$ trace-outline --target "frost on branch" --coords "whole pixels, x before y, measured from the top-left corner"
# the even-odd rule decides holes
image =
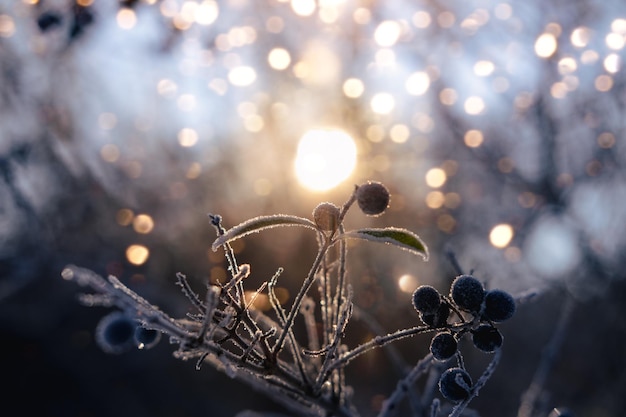
[[[402,377],[381,411],[380,416],[391,416],[420,377],[435,367],[455,361],[457,365],[444,373],[439,384],[444,398],[457,403],[450,415],[459,415],[492,373],[500,354],[501,341],[481,350],[495,354],[491,366],[473,387],[456,343],[466,335],[473,335],[475,344],[479,333],[499,334],[484,308],[482,297],[469,308],[464,301],[471,295],[454,281],[451,298],[441,295],[432,287],[419,288],[406,304],[413,302],[424,324],[383,334],[373,317],[363,321],[377,336],[356,346],[347,346],[345,332],[352,318],[364,317],[353,301],[353,292],[347,269],[348,246],[345,239],[356,239],[388,244],[427,259],[428,251],[423,241],[413,232],[395,227],[346,230],[343,220],[354,202],[364,205],[362,189],[358,186],[342,207],[322,202],[323,209],[332,208],[332,222],[321,221],[318,208],[313,213],[315,221],[291,215],[260,216],[244,222],[228,230],[223,227],[220,215],[208,215],[218,235],[212,246],[213,250],[223,249],[231,275],[227,282],[207,285],[204,293],[197,293],[182,272],[176,275],[176,283],[189,301],[191,309],[184,318],[173,318],[130,289],[114,276],[104,278],[91,271],[70,264],[62,273],[62,277],[92,290],[79,298],[87,306],[114,307],[118,310],[108,314],[98,326],[98,342],[108,352],[119,353],[134,346],[143,349],[153,347],[164,333],[177,347],[173,354],[176,358],[195,361],[197,369],[209,365],[265,394],[283,405],[294,416],[359,416],[353,402],[354,393],[346,380],[345,369],[354,359],[370,351],[419,334],[432,333],[431,353],[417,363],[412,371]],[[254,291],[245,291],[246,282],[253,273],[251,265],[238,263],[229,242],[254,233],[279,226],[302,226],[316,233],[318,244],[317,254],[290,306],[282,304],[275,291],[278,280],[284,272],[281,268]],[[253,293],[252,300],[265,291],[272,308],[267,314],[251,307],[253,303],[245,294]],[[297,322],[305,325],[307,338],[299,340],[293,330]],[[397,352],[387,348],[400,369],[408,369]],[[382,213],[388,202],[388,195],[377,206],[376,214]],[[425,416],[423,407],[413,408],[413,416]],[[482,287],[474,277],[462,277],[476,283],[478,292],[483,293]],[[440,409],[438,398],[428,409],[434,412]],[[367,183],[365,187],[383,187],[377,183]],[[514,300],[505,293],[498,292],[507,301]],[[463,376],[450,378],[451,372]]]

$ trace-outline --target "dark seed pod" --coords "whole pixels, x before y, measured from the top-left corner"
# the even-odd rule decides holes
[[[436,313],[441,303],[441,297],[438,291],[434,287],[427,285],[422,285],[414,291],[412,296],[412,300],[414,308],[420,313],[427,314],[432,314]]]
[[[134,336],[137,323],[123,312],[117,311],[109,314],[101,319],[96,328],[96,341],[103,351],[116,354],[124,352],[130,349],[134,346]]]
[[[487,292],[485,296],[485,303],[484,316],[489,320],[496,322],[504,321],[510,318],[514,315],[516,308],[515,300],[510,294],[504,291],[495,289]]]
[[[499,330],[487,324],[483,324],[476,329],[472,331],[472,340],[475,347],[484,352],[490,353],[493,352],[502,346],[503,341],[503,337]]]
[[[446,361],[456,354],[457,350],[457,342],[453,335],[447,332],[441,332],[434,336],[431,342],[430,347],[430,351],[433,356],[436,360],[442,361]]]
[[[149,349],[155,346],[160,341],[161,337],[161,332],[153,329],[147,329],[141,326],[137,326],[134,334],[135,344],[141,349]]]
[[[340,211],[339,207],[333,204],[328,202],[324,202],[319,204],[313,211],[313,216],[315,224],[323,231],[328,231],[332,232],[336,230],[338,226]]]
[[[387,189],[382,183],[376,182],[368,182],[359,186],[356,192],[357,203],[359,207],[366,215],[377,216],[383,213],[389,205],[390,197],[389,191]]]
[[[475,278],[469,275],[461,275],[454,280],[451,287],[451,297],[460,309],[471,312],[479,312],[485,296],[485,292],[481,283]]]
[[[467,399],[470,395],[472,384],[471,378],[467,372],[461,368],[455,367],[457,368],[451,368],[447,370],[441,375],[439,383],[439,389],[442,395],[447,399],[454,402],[458,402]]]
[[[450,310],[449,306],[445,303],[441,303],[437,310],[434,314],[421,313],[420,316],[421,320],[427,325],[431,327],[436,328],[445,327],[447,324],[447,320],[449,316]]]

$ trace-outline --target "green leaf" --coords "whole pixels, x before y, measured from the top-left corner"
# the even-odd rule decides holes
[[[421,256],[428,261],[428,249],[421,239],[416,234],[404,229],[390,227],[381,229],[377,228],[353,230],[337,236],[338,239],[345,238],[354,238],[395,245],[400,248]]]
[[[297,216],[277,214],[279,215],[261,216],[246,221],[230,229],[220,236],[213,242],[212,246],[213,252],[226,243],[253,233],[263,230],[276,227],[285,226],[302,226],[317,230],[316,226],[311,220]]]

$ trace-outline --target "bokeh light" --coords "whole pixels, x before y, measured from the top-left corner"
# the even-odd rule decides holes
[[[491,229],[489,236],[490,243],[497,248],[504,248],[509,245],[514,235],[514,231],[511,225],[507,224],[498,224]]]
[[[314,129],[305,133],[299,141],[295,163],[295,174],[300,183],[307,188],[316,191],[323,191],[328,190],[338,185],[350,176],[356,165],[357,155],[357,149],[352,137],[343,131],[334,129]]]
[[[149,250],[146,246],[137,244],[133,244],[128,247],[126,251],[126,257],[129,262],[134,265],[138,266],[144,264],[148,259],[150,254]]]

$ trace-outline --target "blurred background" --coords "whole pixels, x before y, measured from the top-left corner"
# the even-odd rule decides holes
[[[396,249],[362,242],[351,247],[350,271],[357,304],[389,331],[419,323],[409,296],[420,284],[431,284],[445,293],[456,274],[448,253],[453,253],[464,272],[472,272],[489,288],[501,288],[527,300],[514,318],[500,327],[505,337],[503,363],[472,405],[483,417],[515,416],[532,381],[539,381],[535,416],[547,416],[553,407],[566,407],[579,417],[622,417],[626,408],[626,320],[626,195],[625,86],[626,4],[620,0],[549,1],[463,0],[0,0],[0,327],[4,414],[51,416],[233,416],[246,409],[281,412],[279,405],[209,367],[195,372],[194,365],[173,359],[167,340],[152,350],[107,356],[94,342],[94,330],[105,309],[83,307],[75,300],[81,289],[59,276],[69,262],[116,276],[174,317],[183,317],[189,306],[174,284],[177,271],[185,274],[196,288],[227,276],[222,255],[209,250],[215,235],[206,214],[222,214],[226,228],[255,215],[284,213],[308,216],[319,201],[345,202],[354,186],[369,179],[384,182],[393,194],[387,213],[371,219],[354,210],[346,219],[347,226],[403,227],[418,233],[431,249],[428,263]],[[252,265],[251,290],[272,276],[279,266],[286,268],[279,282],[285,299],[296,292],[315,255],[315,236],[305,229],[269,230],[236,243],[239,260]],[[375,415],[398,379],[388,358],[378,350],[353,362],[348,370],[363,416]],[[396,344],[409,365],[427,353],[429,337],[419,337]],[[490,358],[467,345],[462,347],[471,374],[477,378]],[[348,339],[355,344],[373,337],[367,327],[353,319]]]

